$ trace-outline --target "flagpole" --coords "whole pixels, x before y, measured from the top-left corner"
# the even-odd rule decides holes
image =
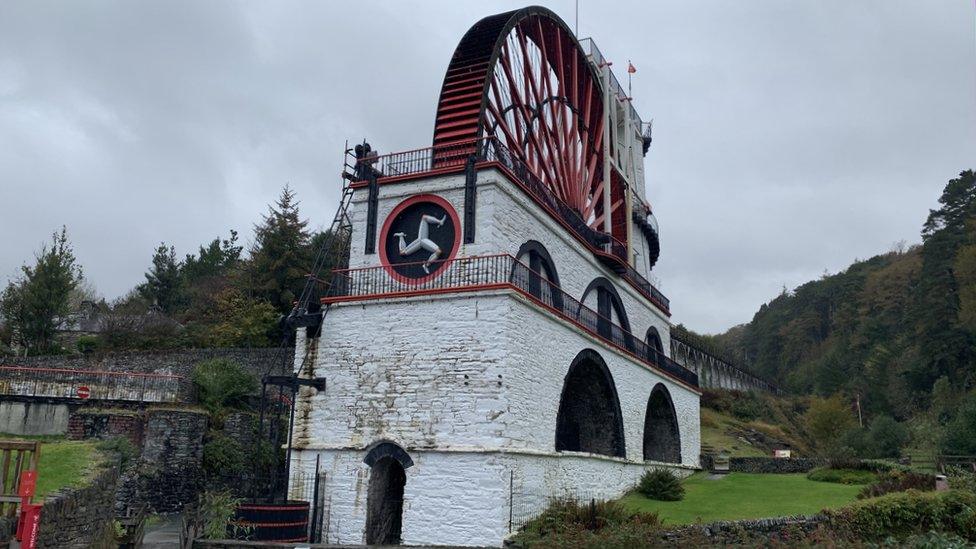
[[[632,76],[633,72],[630,70],[633,66],[630,60],[628,60],[628,98],[632,98],[631,83],[632,85]]]

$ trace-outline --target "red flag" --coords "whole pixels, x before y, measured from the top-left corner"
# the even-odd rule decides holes
[[[627,72],[633,74],[631,73],[636,73],[636,69],[632,63],[628,62],[628,67]]]

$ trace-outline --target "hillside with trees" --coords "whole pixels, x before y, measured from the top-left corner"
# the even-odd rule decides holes
[[[153,252],[143,280],[123,297],[110,301],[98,297],[97,290],[84,279],[82,268],[78,264],[65,227],[36,253],[33,265],[24,265],[19,276],[10,281],[0,297],[0,352],[32,355],[127,349],[158,349],[224,347],[260,347],[277,345],[283,335],[278,320],[290,311],[305,284],[317,250],[329,239],[328,232],[312,232],[300,214],[297,196],[287,185],[253,229],[253,244],[245,251],[233,229],[226,238],[216,238],[181,258],[174,246],[161,242]],[[87,310],[85,318],[79,318],[81,310]]]
[[[948,182],[939,200],[939,209],[931,210],[921,232],[922,244],[902,247],[854,264],[838,274],[827,275],[785,292],[760,307],[750,322],[704,340],[720,352],[792,393],[833,398],[825,407],[851,407],[864,427],[877,420],[876,430],[893,429],[890,419],[909,420],[919,436],[943,437],[940,431],[955,433],[958,443],[941,442],[943,452],[976,453],[976,396],[972,392],[976,379],[976,176],[970,169]]]

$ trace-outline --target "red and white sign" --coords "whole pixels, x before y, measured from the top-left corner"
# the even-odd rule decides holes
[[[22,498],[31,498],[35,493],[37,477],[37,471],[33,470],[25,470],[21,472],[19,485],[18,486],[18,496]]]
[[[21,549],[34,549],[36,546],[42,505],[26,503],[21,506],[21,514],[17,530],[18,534],[17,538],[21,543]]]
[[[89,387],[84,385],[78,387],[76,391],[78,397],[82,399],[86,399],[91,396],[91,392]]]

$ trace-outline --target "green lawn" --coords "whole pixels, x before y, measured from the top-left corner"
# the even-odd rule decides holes
[[[91,475],[98,460],[103,459],[102,455],[96,450],[94,442],[82,441],[69,441],[59,436],[38,436],[0,435],[0,438],[8,440],[37,440],[41,441],[40,459],[37,485],[35,495],[35,501],[39,500],[48,494],[62,487],[82,485]]]
[[[96,451],[94,443],[83,441],[63,441],[42,443],[41,450],[36,494],[38,498],[42,498],[47,494],[65,486],[77,486],[83,484],[92,471],[93,460],[101,458]]]
[[[701,521],[705,523],[717,521],[772,517],[803,514],[814,514],[825,508],[841,506],[854,500],[861,487],[808,480],[804,474],[761,474],[731,473],[718,480],[709,480],[705,473],[697,473],[682,481],[686,491],[683,501],[667,502],[650,500],[635,492],[623,497],[621,502],[631,510],[643,512],[657,512],[665,524],[689,524]]]

